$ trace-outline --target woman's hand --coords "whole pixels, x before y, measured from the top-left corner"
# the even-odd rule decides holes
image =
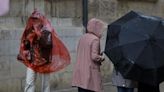
[[[102,52],[100,53],[101,57],[101,61],[100,59],[101,62],[105,61],[105,56],[104,52]]]

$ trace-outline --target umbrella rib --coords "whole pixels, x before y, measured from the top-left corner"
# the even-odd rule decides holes
[[[162,48],[157,44],[153,44],[159,47],[159,49],[160,47],[162,51],[164,51],[163,48]],[[152,49],[151,47],[152,51],[153,53],[154,51],[153,47]],[[139,57],[142,55],[140,54],[139,54],[138,58]],[[156,64],[154,62],[154,64],[156,68]],[[154,60],[156,60],[155,57],[154,58],[153,56]],[[148,46],[143,47],[146,48]],[[142,53],[143,51],[142,49],[142,52],[139,52]],[[155,69],[155,68],[154,67],[154,69]]]
[[[124,45],[133,44],[139,42],[146,41],[148,39],[145,39],[145,40],[133,42],[125,44],[120,45],[120,44],[116,46],[110,47],[112,48],[108,48],[110,49],[108,50],[120,47]]]
[[[142,32],[137,32],[139,31],[130,30],[133,32],[137,34],[138,35],[146,37],[144,36],[146,35],[142,34]]]
[[[137,58],[138,58],[143,55],[141,53],[145,50],[143,49],[147,48],[147,45],[145,46],[144,47],[138,55],[140,56],[136,57]]]
[[[136,42],[131,42],[119,45],[121,44],[118,45],[120,46],[129,44],[133,44],[139,42],[146,41],[148,39],[143,39],[145,40],[140,41],[142,40],[134,41]]]
[[[157,44],[153,44],[159,47],[159,49],[160,47],[162,51],[164,51],[162,47]]]

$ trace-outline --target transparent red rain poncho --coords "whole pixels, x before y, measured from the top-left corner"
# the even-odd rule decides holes
[[[27,24],[22,36],[21,40],[20,49],[17,59],[21,61],[23,63],[28,67],[32,69],[37,72],[42,73],[49,73],[59,71],[59,70],[64,68],[68,65],[70,64],[70,57],[69,53],[67,49],[60,39],[58,37],[55,31],[50,22],[47,18],[37,11],[35,10],[29,18],[27,22]],[[45,49],[40,46],[38,42],[40,38],[42,35],[41,30],[42,30],[44,29],[49,30],[46,32],[49,32],[51,36],[51,48]],[[25,42],[27,39],[30,45],[28,46],[30,49],[31,50],[27,50],[26,42]],[[40,24],[43,27],[39,27]],[[47,59],[43,58],[45,57],[49,58]],[[31,58],[33,59],[29,59],[29,57]],[[42,52],[42,53],[39,52],[43,51]],[[29,54],[30,52],[30,56]]]

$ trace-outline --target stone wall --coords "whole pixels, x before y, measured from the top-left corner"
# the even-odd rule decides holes
[[[0,17],[0,92],[23,92],[25,81],[26,67],[15,59],[18,52],[20,40],[26,21],[29,15],[30,15],[34,8],[36,8],[47,16],[51,21],[56,30],[60,37],[60,38],[65,44],[68,48],[71,55],[72,61],[71,65],[64,69],[59,72],[51,74],[51,78],[50,81],[51,85],[51,89],[56,92],[73,92],[70,88],[72,73],[73,65],[75,64],[76,52],[76,47],[80,36],[84,33],[82,25],[82,0],[46,0],[48,1],[40,0],[11,0],[10,6],[10,10],[8,14]],[[89,4],[89,19],[93,17],[99,18],[103,20],[108,23],[112,22],[131,10],[142,12],[148,15],[153,15],[157,16],[164,17],[164,0],[157,0],[157,2],[151,2],[148,0],[142,0],[138,1],[134,0],[88,0]],[[112,71],[113,67],[111,63],[107,57],[106,60],[108,62],[104,62],[101,68],[103,78],[103,82],[110,85]],[[106,32],[105,31],[101,42],[102,50],[104,50]],[[40,76],[37,76],[37,92],[40,92],[40,80]],[[61,91],[61,89],[69,90],[71,91]]]
[[[155,16],[164,17],[164,0],[154,0],[157,2],[151,2],[148,0],[89,0],[89,18],[94,17],[96,17],[102,19],[108,23],[110,23],[117,19],[128,12],[132,10],[136,11],[141,12],[147,15],[151,15]]]

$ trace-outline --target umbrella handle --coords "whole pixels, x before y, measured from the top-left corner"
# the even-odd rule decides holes
[[[99,55],[103,55],[104,51],[103,51],[99,53],[101,54]]]

